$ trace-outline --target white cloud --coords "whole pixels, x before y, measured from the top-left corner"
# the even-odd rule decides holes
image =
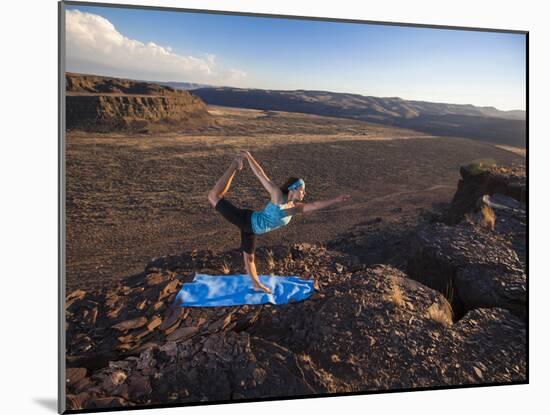
[[[242,82],[241,81],[245,80],[247,76],[245,72],[238,70],[234,69],[230,69],[228,72],[228,82],[231,82],[232,85],[240,84]]]
[[[206,58],[180,55],[173,52],[172,47],[158,45],[153,42],[144,43],[137,40],[126,37],[119,32],[111,22],[102,16],[77,10],[66,10],[66,62],[68,71],[91,73],[141,79],[163,81],[181,81],[219,85],[239,86],[246,77],[246,73],[239,70],[220,67],[216,62],[216,55],[205,53]]]

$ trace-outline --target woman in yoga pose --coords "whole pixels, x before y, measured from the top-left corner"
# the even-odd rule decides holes
[[[208,193],[208,199],[211,205],[227,220],[238,227],[241,232],[241,249],[246,270],[252,279],[254,288],[270,293],[270,289],[260,282],[256,270],[254,253],[255,249],[256,235],[272,231],[288,224],[294,214],[305,214],[350,199],[351,195],[343,194],[333,199],[307,203],[302,203],[305,193],[305,183],[303,179],[293,177],[289,178],[283,186],[279,187],[268,177],[262,168],[249,152],[245,151],[238,155],[227,170]],[[252,170],[266,190],[270,193],[271,199],[262,211],[238,208],[224,198],[237,171],[242,169],[244,160],[247,160]]]

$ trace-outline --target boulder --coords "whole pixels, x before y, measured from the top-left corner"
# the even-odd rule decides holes
[[[517,316],[524,317],[526,313],[527,293],[527,279],[521,262],[509,241],[490,231],[467,222],[454,226],[449,226],[439,223],[429,224],[420,229],[411,243],[411,256],[407,265],[407,272],[409,276],[439,291],[447,294],[460,318],[465,311],[476,308],[499,307],[508,309]]]
[[[498,193],[512,198],[523,204],[526,204],[527,198],[527,180],[525,166],[497,166],[489,162],[481,160],[461,166],[460,171],[461,178],[458,183],[457,190],[452,200],[450,208],[445,217],[446,224],[457,224],[463,219],[465,214],[475,210],[479,199],[485,195],[492,195]]]

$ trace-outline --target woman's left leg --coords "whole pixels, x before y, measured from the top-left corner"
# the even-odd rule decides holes
[[[219,200],[224,197],[225,193],[228,191],[235,174],[237,170],[242,170],[242,156],[237,156],[232,162],[230,166],[222,176],[218,180],[215,185],[208,193],[208,199],[211,205],[215,207]]]

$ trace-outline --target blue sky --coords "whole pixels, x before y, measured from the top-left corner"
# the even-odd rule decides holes
[[[193,82],[249,88],[280,89],[309,89],[345,92],[384,97],[397,96],[406,99],[491,106],[504,110],[525,108],[525,35],[518,34],[314,21],[302,20],[101,7],[67,6],[67,70],[139,79]]]

